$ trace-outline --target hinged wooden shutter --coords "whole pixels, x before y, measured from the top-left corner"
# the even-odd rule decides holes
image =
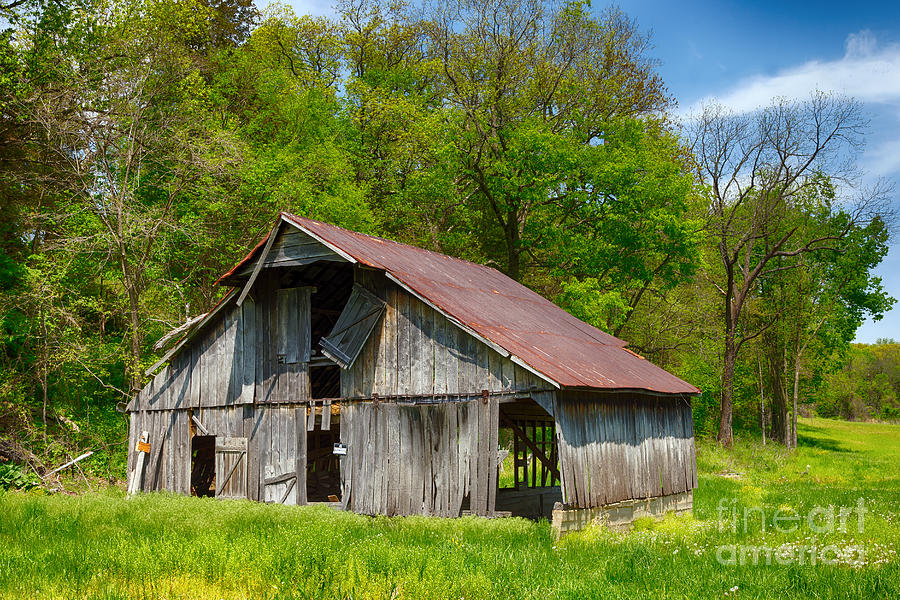
[[[247,455],[248,443],[247,438],[217,437],[215,447],[216,487],[216,497],[231,499],[248,499],[248,465]]]
[[[350,297],[331,333],[320,340],[323,353],[344,368],[350,368],[384,312],[385,306],[383,301],[367,291],[358,286],[354,286]]]
[[[278,289],[277,295],[275,329],[277,347],[276,352],[278,362],[284,364],[309,362],[310,356],[310,295],[314,288],[307,287]]]

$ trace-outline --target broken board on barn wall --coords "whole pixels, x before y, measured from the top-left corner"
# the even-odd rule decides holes
[[[128,405],[128,412],[171,410],[225,406],[253,403],[257,363],[257,322],[265,316],[259,315],[251,298],[239,307],[231,303],[226,303],[214,310],[217,320],[202,323],[174,348],[170,364],[163,368],[135,397]],[[300,349],[302,341],[294,345]]]

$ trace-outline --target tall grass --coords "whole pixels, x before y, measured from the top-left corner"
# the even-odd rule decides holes
[[[318,507],[288,507],[153,494],[126,501],[118,490],[74,497],[15,493],[0,494],[0,596],[11,598],[560,598],[900,598],[900,564],[893,550],[900,542],[900,427],[805,420],[801,429],[801,448],[793,454],[745,441],[731,453],[702,444],[697,458],[702,472],[693,516],[671,517],[661,522],[639,522],[634,532],[619,535],[596,527],[553,542],[548,524],[516,519],[371,518]],[[854,518],[847,531],[816,533],[804,522],[795,533],[779,533],[756,517],[732,530],[729,512],[720,528],[721,506],[738,511],[755,507],[770,518],[778,509],[806,514],[816,506],[855,506],[860,497],[868,510],[863,531],[857,531]],[[724,545],[864,547],[863,561],[842,560],[835,564],[723,564],[716,558]]]

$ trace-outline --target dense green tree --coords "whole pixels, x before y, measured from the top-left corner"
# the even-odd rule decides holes
[[[748,329],[744,311],[748,301],[762,280],[792,266],[779,264],[780,259],[794,259],[804,254],[833,250],[858,225],[863,226],[884,207],[882,189],[862,196],[856,204],[845,209],[836,206],[824,228],[806,227],[792,221],[792,210],[809,188],[818,185],[823,175],[840,182],[849,190],[854,184],[852,166],[845,156],[857,149],[865,124],[858,103],[846,98],[815,93],[809,100],[798,102],[779,100],[767,109],[749,114],[732,114],[718,106],[708,106],[695,122],[691,135],[700,172],[709,190],[709,216],[707,228],[720,265],[711,281],[721,294],[723,305],[723,380],[718,441],[730,447],[733,437],[733,402],[735,370],[739,353],[744,344],[762,334],[775,320]]]
[[[777,259],[778,270],[761,282],[758,301],[750,318],[759,320],[766,329],[761,338],[767,365],[773,437],[791,448],[796,446],[798,405],[800,396],[801,375],[804,371],[810,385],[832,368],[831,356],[849,345],[867,315],[879,319],[894,302],[881,288],[880,279],[871,275],[871,270],[886,255],[888,235],[884,221],[879,216],[864,225],[856,224],[848,226],[850,216],[835,206],[835,192],[830,180],[820,177],[789,203],[790,212],[780,223],[780,228],[795,227],[806,231],[805,237],[819,235],[831,228],[835,236],[830,248]]]

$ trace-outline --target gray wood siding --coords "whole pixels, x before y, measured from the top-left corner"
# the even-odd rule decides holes
[[[248,298],[242,306],[231,305],[222,311],[216,322],[212,323],[184,348],[139,392],[131,406],[132,410],[166,410],[233,405],[253,403],[257,364],[257,310],[252,300]]]
[[[342,499],[348,509],[367,514],[457,516],[467,507],[473,514],[493,515],[496,501],[499,403],[515,397],[531,397],[555,417],[563,501],[573,507],[593,507],[630,499],[669,495],[696,488],[697,478],[690,399],[640,394],[562,391],[511,360],[376,271],[356,267],[356,282],[385,302],[384,311],[351,368],[341,370],[341,396],[355,400],[341,403],[340,433],[349,453],[341,459]],[[279,289],[279,277],[272,270],[262,273],[241,308],[232,301],[149,382],[130,405],[129,474],[134,464],[133,450],[141,431],[148,431],[151,445],[140,490],[190,493],[191,445],[191,411],[212,436],[245,439],[247,450],[240,476],[241,487],[228,494],[268,502],[306,504],[307,432],[310,419],[309,395],[310,288]]]
[[[343,493],[342,501],[346,509],[365,514],[459,516],[466,501],[472,514],[493,515],[496,500],[498,445],[498,400],[492,397],[486,401],[449,402],[426,405],[357,402],[342,407],[341,441],[347,446],[348,454],[342,458],[341,469]]]
[[[341,371],[341,395],[350,398],[367,398],[377,393],[380,397],[401,396],[441,396],[461,394],[475,396],[485,389],[491,392],[528,392],[553,390],[552,385],[503,356],[451,322],[440,313],[376,272],[360,269],[357,273],[357,282],[385,302],[385,312],[351,368]]]
[[[625,500],[671,495],[693,489],[698,485],[690,399],[678,397],[658,397],[633,393],[607,394],[568,391],[560,393],[554,407],[558,434],[561,483],[564,501],[567,505],[582,508],[599,506]]]
[[[223,491],[223,497],[237,497],[289,504],[306,504],[306,471],[307,407],[288,405],[257,406],[250,405],[205,408],[194,410],[194,415],[208,432],[218,438],[246,439],[247,450],[234,480]],[[132,412],[130,461],[139,431],[149,431],[151,450],[140,487],[141,491],[169,491],[190,495],[191,443],[190,415],[187,410],[165,411],[155,410]],[[217,455],[218,471],[223,469],[227,472],[233,462]],[[281,479],[274,483],[270,480]]]
[[[207,408],[257,402],[276,403],[305,401],[309,398],[308,365],[310,354],[310,288],[268,289],[256,305],[249,296],[241,306],[232,304],[221,311],[219,317],[178,353],[139,393],[129,407],[133,410],[169,410],[185,408]],[[270,282],[260,277],[262,289],[271,288]]]
[[[272,267],[299,266],[322,260],[331,261],[345,262],[345,259],[307,234],[292,226],[282,226],[268,254],[263,262],[263,268]],[[247,266],[235,275],[242,276],[250,275],[256,263]]]
[[[131,414],[131,429],[129,453],[129,475],[133,466],[135,445],[142,430],[149,433],[150,452],[146,459],[143,476],[139,486],[142,491],[169,491],[186,494],[190,492],[190,435],[188,412],[179,410],[156,410],[135,412]]]

